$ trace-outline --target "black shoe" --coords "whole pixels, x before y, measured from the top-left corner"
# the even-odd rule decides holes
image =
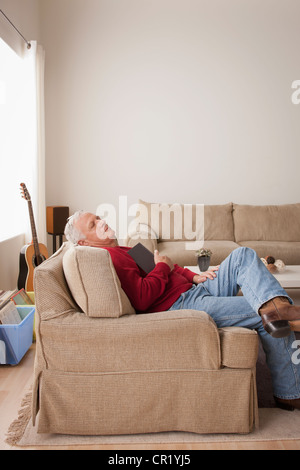
[[[300,411],[300,397],[299,399],[295,399],[289,400],[279,398],[274,396],[274,399],[276,403],[276,406],[284,410],[289,411],[294,411],[295,409],[299,409]]]
[[[288,336],[293,331],[300,331],[300,306],[291,305],[289,301],[286,297],[276,297],[262,305],[262,306],[259,310],[263,325],[266,331],[274,338],[280,338]]]

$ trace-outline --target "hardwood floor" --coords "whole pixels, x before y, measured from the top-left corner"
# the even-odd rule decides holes
[[[17,418],[17,413],[22,399],[24,395],[25,391],[29,390],[33,379],[33,368],[35,352],[35,346],[33,344],[22,360],[17,366],[8,366],[0,365],[0,445],[0,449],[8,449],[12,448],[5,443],[5,434],[11,422]]]
[[[35,345],[33,344],[18,366],[6,366],[0,365],[0,450],[23,450],[20,448],[12,447],[5,443],[5,434],[10,424],[17,416],[17,412],[20,406],[21,400],[26,392],[30,387],[32,383],[34,358],[35,354]],[[286,441],[258,442],[205,443],[197,444],[190,443],[171,445],[122,445],[114,446],[110,445],[96,446],[72,446],[60,448],[67,450],[139,450],[237,450],[300,450],[300,440],[284,440]],[[297,305],[300,305],[300,290],[289,293]],[[36,448],[26,448],[26,450],[33,450]],[[40,446],[35,449],[41,449]],[[47,447],[42,449],[48,449]]]

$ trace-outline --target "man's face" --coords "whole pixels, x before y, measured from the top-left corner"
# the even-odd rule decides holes
[[[79,245],[92,246],[98,247],[105,246],[116,246],[117,244],[115,233],[106,223],[106,222],[99,217],[94,214],[90,213],[85,213],[80,217],[76,223],[76,227],[86,238],[78,242]]]

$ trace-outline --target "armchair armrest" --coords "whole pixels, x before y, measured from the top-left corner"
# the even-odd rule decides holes
[[[258,354],[259,341],[258,340],[258,335],[256,331],[245,328],[237,327],[224,327],[219,329],[220,341],[221,346],[222,364],[225,367],[241,369],[244,368],[254,368],[256,365]]]

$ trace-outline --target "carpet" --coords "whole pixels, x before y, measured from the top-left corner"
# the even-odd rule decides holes
[[[109,445],[174,444],[213,442],[240,442],[263,441],[286,440],[296,440],[300,439],[300,411],[289,412],[276,408],[259,408],[259,428],[248,434],[198,434],[186,432],[168,432],[152,434],[111,436],[79,436],[47,434],[37,434],[35,429],[31,423],[31,392],[28,392],[22,402],[18,417],[10,426],[7,435],[6,441],[9,445],[21,447],[25,447],[52,446],[57,449],[60,446]]]

